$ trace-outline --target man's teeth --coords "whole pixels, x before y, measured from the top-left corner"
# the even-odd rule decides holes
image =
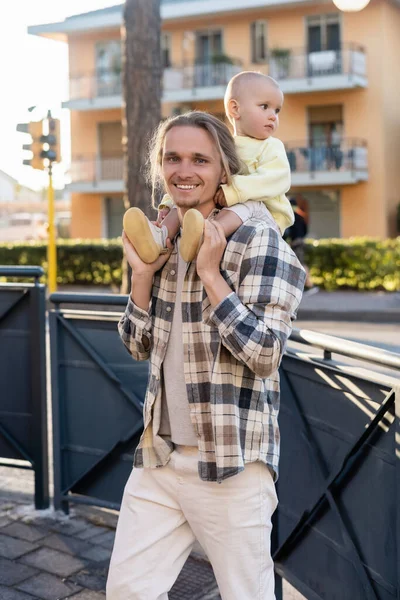
[[[182,185],[176,184],[176,187],[178,187],[178,189],[183,189],[185,190],[194,189],[198,186],[196,185]]]

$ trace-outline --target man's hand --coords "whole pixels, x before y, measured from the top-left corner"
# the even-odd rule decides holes
[[[125,254],[132,270],[132,277],[139,278],[152,278],[157,271],[162,268],[169,258],[173,248],[173,245],[168,237],[167,242],[167,246],[168,252],[160,255],[158,259],[152,263],[147,264],[142,261],[129,240],[125,232],[123,230],[122,238]]]
[[[222,207],[226,207],[227,205],[225,195],[222,188],[220,187],[219,187],[216,192],[214,196],[214,204],[217,206]]]
[[[226,247],[226,239],[221,225],[216,221],[211,221],[205,220],[204,239],[196,259],[196,267],[198,275],[202,280],[204,285],[209,281],[213,280],[220,275],[220,263]]]

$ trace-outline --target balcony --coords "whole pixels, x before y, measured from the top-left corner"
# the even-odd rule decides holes
[[[110,71],[103,71],[99,73],[83,74],[70,77],[69,94],[69,100],[63,103],[63,107],[73,110],[92,110],[118,108],[122,107],[122,78],[120,72]]]
[[[163,100],[166,102],[189,102],[194,101],[223,99],[225,93],[226,85],[232,77],[243,70],[243,66],[239,60],[231,59],[228,56],[226,61],[204,64],[197,64],[169,67],[164,70],[163,83]]]
[[[338,50],[327,50],[315,52],[308,52],[304,50],[284,49],[271,49],[269,55],[269,74],[278,81],[284,93],[302,93],[316,91],[323,91],[342,90],[363,87],[367,87],[367,70],[365,50],[356,44],[345,44]]]
[[[219,62],[207,64],[195,64],[169,67],[164,70],[163,79],[163,101],[168,102],[188,102],[196,100],[206,100],[223,99],[226,86],[231,77],[243,70],[240,62],[227,58],[227,62]],[[90,110],[120,108],[122,104],[122,80],[120,72],[103,71],[99,73],[85,74],[70,77],[70,99],[63,103],[63,107],[73,110]]]
[[[366,56],[362,47],[354,44],[346,44],[339,50],[328,50],[316,52],[282,48],[269,50],[269,63],[264,70],[278,81],[284,93],[298,93],[352,89],[367,86],[367,73]],[[220,56],[219,61],[205,64],[190,64],[174,65],[165,69],[163,76],[163,101],[179,103],[223,99],[226,86],[231,77],[245,69],[253,69],[254,65],[244,66],[240,60],[227,56]],[[120,71],[102,70],[95,73],[70,76],[70,99],[63,103],[63,107],[73,110],[92,110],[110,108],[120,108],[122,104],[122,80]]]
[[[120,193],[124,192],[123,170],[123,157],[120,154],[116,155],[105,156],[85,155],[78,155],[72,158],[69,174],[71,182],[67,187],[69,192],[86,193]]]
[[[356,184],[368,180],[368,154],[366,142],[362,140],[344,139],[337,144],[333,145],[320,144],[312,147],[294,142],[285,144],[292,175],[292,187],[308,186]]]

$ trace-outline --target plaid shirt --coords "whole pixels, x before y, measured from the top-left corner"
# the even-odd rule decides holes
[[[261,461],[272,467],[276,479],[278,474],[279,442],[278,414],[280,390],[278,370],[301,298],[305,277],[304,271],[295,255],[276,230],[262,222],[248,221],[229,238],[220,267],[222,275],[233,291],[213,309],[196,270],[196,261],[188,264],[182,291],[182,319],[185,377],[191,417],[199,447],[199,475],[202,480],[219,482],[242,471],[247,462]],[[177,257],[176,247],[168,262],[155,276],[152,291],[152,299],[148,312],[141,309],[130,300],[118,326],[121,338],[135,360],[150,360],[149,380],[144,407],[144,431],[135,453],[134,463],[136,467],[158,467],[166,464],[173,449],[173,443],[158,435],[159,419],[155,417],[154,406],[161,403],[162,383],[162,367],[172,322],[176,287]]]

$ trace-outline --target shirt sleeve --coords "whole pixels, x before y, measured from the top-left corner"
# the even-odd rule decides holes
[[[241,264],[239,285],[237,293],[233,292],[221,301],[210,313],[208,319],[218,328],[223,343],[236,359],[242,362],[261,378],[268,378],[279,368],[302,295],[305,279],[305,272],[295,255],[277,232],[271,228],[261,227],[256,233],[248,245]]]
[[[228,206],[253,200],[258,200],[262,201],[268,198],[274,198],[285,194],[291,187],[290,168],[284,145],[281,141],[275,138],[271,138],[262,153],[256,171],[247,175],[234,175],[230,185],[224,184],[221,185]]]
[[[152,344],[152,324],[150,312],[150,305],[148,312],[136,306],[130,297],[125,311],[118,324],[118,332],[125,346],[134,359],[138,361],[146,360],[149,358]]]

